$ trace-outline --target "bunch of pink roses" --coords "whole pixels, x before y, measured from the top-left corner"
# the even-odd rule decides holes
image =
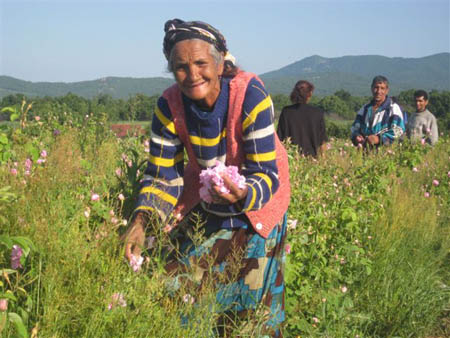
[[[214,186],[218,186],[221,192],[226,193],[230,192],[228,188],[224,185],[223,175],[227,175],[231,180],[234,183],[241,189],[245,189],[245,177],[239,174],[237,166],[225,166],[225,164],[219,161],[216,161],[216,166],[202,170],[200,174],[200,182],[202,186],[199,191],[201,199],[208,203],[212,203],[212,197],[210,193],[210,189]]]

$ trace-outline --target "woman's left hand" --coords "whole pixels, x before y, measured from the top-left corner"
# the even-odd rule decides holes
[[[222,177],[224,181],[224,185],[229,189],[230,193],[224,193],[220,191],[220,187],[214,185],[210,191],[210,193],[214,203],[219,204],[232,204],[242,200],[246,198],[248,190],[247,186],[243,189],[241,189],[234,183],[232,181],[225,173]]]

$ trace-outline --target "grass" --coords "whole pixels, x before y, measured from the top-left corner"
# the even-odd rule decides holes
[[[288,216],[298,221],[297,227],[290,230],[288,239],[293,249],[287,260],[287,324],[284,330],[285,336],[328,337],[380,337],[445,336],[449,332],[447,326],[442,326],[449,308],[449,264],[450,237],[448,177],[449,140],[443,140],[436,148],[392,148],[392,153],[382,152],[365,156],[341,140],[334,140],[326,158],[318,162],[300,157],[292,147],[289,151],[293,196]],[[0,197],[0,212],[4,219],[0,232],[6,236],[28,236],[38,248],[29,255],[18,275],[11,275],[9,285],[4,276],[0,278],[0,290],[4,295],[8,290],[17,297],[10,302],[8,311],[17,313],[22,317],[29,333],[33,329],[41,337],[210,337],[218,319],[215,309],[213,281],[202,292],[184,285],[179,292],[171,293],[167,288],[167,276],[162,269],[163,263],[157,250],[149,255],[144,271],[136,274],[125,264],[119,235],[126,229],[120,221],[128,218],[133,199],[133,173],[138,162],[146,156],[143,145],[136,139],[118,140],[110,136],[99,139],[83,130],[66,129],[57,138],[42,133],[39,140],[49,153],[45,165],[35,166],[31,176],[23,176],[22,163],[28,155],[18,142],[16,146],[19,175],[10,175],[10,164],[0,166],[0,179],[17,197],[4,203]],[[231,336],[255,337],[262,324],[255,315],[252,320],[230,324]],[[10,251],[0,244],[0,266],[9,267]],[[130,168],[120,159],[124,153],[131,157],[131,149],[139,155]],[[10,324],[2,333],[4,337],[14,337],[18,331]],[[127,304],[125,308],[112,299],[115,293],[121,293]],[[90,201],[90,195],[95,192],[102,196],[99,202]],[[167,236],[159,232],[159,245],[167,244]],[[189,293],[195,300],[194,305],[182,299]],[[125,193],[126,199],[123,203],[117,198],[119,193]],[[436,178],[440,181],[440,186],[432,186],[431,181]],[[120,166],[124,175],[119,178],[115,172]],[[431,198],[423,198],[424,190],[431,193]],[[419,168],[417,174],[411,170],[412,165]],[[83,214],[89,209],[89,219]],[[111,209],[118,222],[110,215]]]

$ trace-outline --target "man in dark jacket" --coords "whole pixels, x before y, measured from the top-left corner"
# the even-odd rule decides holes
[[[277,133],[281,141],[290,138],[292,143],[298,145],[300,154],[311,155],[316,157],[325,150],[325,144],[328,139],[326,134],[324,116],[324,112],[318,108],[310,105],[308,103],[312,96],[314,89],[314,85],[308,81],[300,80],[296,84],[290,96],[291,102],[294,104],[283,108],[278,123]]]

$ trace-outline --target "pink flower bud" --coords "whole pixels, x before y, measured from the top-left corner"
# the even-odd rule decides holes
[[[126,198],[124,196],[121,192],[118,196],[118,199],[122,201]]]
[[[431,197],[430,196],[429,192],[425,192],[424,195],[424,197],[429,198],[427,197]]]
[[[6,299],[0,299],[0,312],[5,312],[8,308],[8,300]]]
[[[439,181],[435,179],[432,181],[432,183],[434,186],[438,186],[439,185]]]
[[[135,272],[139,271],[144,260],[142,256],[138,256],[132,255],[129,263],[133,270]]]
[[[195,298],[191,295],[189,294],[185,294],[183,297],[183,301],[186,303],[193,304],[195,302]]]
[[[113,217],[114,215],[115,217],[115,213],[114,210],[110,210],[109,213],[109,215]]]
[[[10,169],[10,171],[11,175],[16,176],[18,172],[16,168],[14,168]]]
[[[123,176],[122,175],[122,170],[119,168],[118,167],[115,171],[115,174],[119,177]]]
[[[100,197],[98,194],[94,193],[91,195],[91,201],[99,201]]]
[[[42,158],[46,158],[47,156],[48,155],[46,150],[42,150],[40,154],[40,155]]]

